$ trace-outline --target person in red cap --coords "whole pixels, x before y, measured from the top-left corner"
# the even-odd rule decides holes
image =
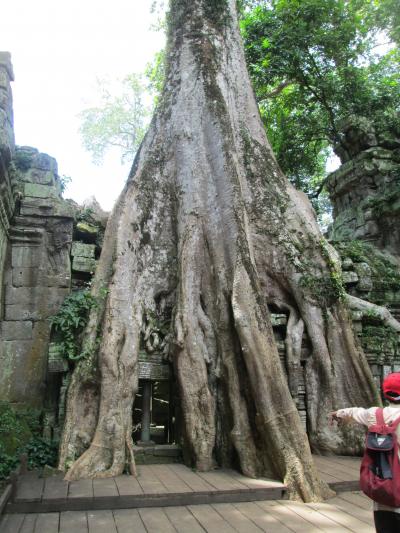
[[[387,375],[382,384],[382,389],[384,397],[389,401],[389,405],[383,409],[384,423],[389,424],[395,421],[400,416],[400,371]],[[400,508],[396,508],[390,507],[374,502],[374,520],[377,533],[400,533]],[[368,409],[357,407],[346,408],[330,413],[330,419],[337,421],[344,420],[353,421],[368,427],[377,423],[375,414],[377,407],[372,407]],[[396,429],[397,439],[400,446],[400,425]]]

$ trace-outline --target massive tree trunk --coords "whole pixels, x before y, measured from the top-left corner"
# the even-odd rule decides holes
[[[296,372],[299,366],[303,332],[307,332],[313,350],[305,371],[310,445],[317,452],[351,453],[361,448],[360,434],[328,427],[327,412],[346,405],[367,405],[379,401],[365,357],[355,343],[341,291],[340,278],[334,252],[322,239],[308,200],[288,183],[278,166],[266,137],[248,76],[236,19],[236,0],[170,0],[167,77],[163,96],[108,225],[93,292],[109,289],[104,304],[94,311],[85,339],[90,356],[76,367],[68,397],[67,419],[61,446],[61,468],[69,467],[67,479],[118,475],[132,460],[132,407],[138,384],[138,352],[149,316],[165,323],[170,321],[169,354],[179,384],[186,455],[198,470],[208,470],[215,464],[236,464],[248,476],[273,475],[287,482],[293,496],[297,495],[306,500],[319,499],[327,495],[327,488],[318,478],[312,459],[309,442],[296,408]],[[279,358],[270,320],[268,304],[289,314],[286,344],[288,380]],[[99,349],[95,342],[100,332]]]

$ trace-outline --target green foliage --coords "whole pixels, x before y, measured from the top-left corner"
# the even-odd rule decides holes
[[[375,325],[371,324],[371,318],[373,322],[375,317],[367,317],[363,321],[361,336],[361,341],[363,346],[366,351],[375,351],[380,357],[383,363],[388,354],[392,359],[398,355],[400,346],[400,338],[398,333],[391,328],[382,325],[379,320],[375,320],[380,325]]]
[[[90,310],[98,305],[97,299],[87,290],[83,290],[72,293],[66,297],[58,313],[49,319],[53,328],[53,330],[56,334],[63,356],[70,361],[76,361],[91,355],[85,350],[81,351],[81,335],[88,321]]]
[[[379,8],[377,15],[377,20],[379,24],[383,31],[387,31],[391,39],[398,44],[400,43],[400,11],[399,4],[398,0],[386,0],[378,2]]]
[[[34,419],[36,417],[30,415],[30,413],[22,411],[20,412],[15,409],[7,402],[0,402],[0,449],[5,453],[11,455],[15,453],[17,449],[31,437],[32,433],[29,423],[30,418]]]
[[[309,293],[316,301],[321,308],[325,308],[329,307],[335,303],[341,295],[341,290],[338,290],[338,284],[336,279],[333,280],[330,275],[317,276],[309,274],[303,274],[300,280],[300,286],[307,289]]]
[[[40,436],[42,427],[41,422],[42,415],[41,411],[27,407],[14,407],[10,403],[2,401],[0,404],[0,480],[7,478],[12,470],[18,465],[20,455],[24,453],[28,455],[28,466],[31,468],[38,468],[45,465],[56,466],[58,449],[57,443],[51,443],[44,439]]]
[[[68,186],[72,181],[72,177],[66,175],[62,175],[59,177],[61,192],[63,194]]]
[[[150,94],[154,95],[154,105],[156,106],[158,103],[164,86],[165,78],[165,63],[166,59],[165,55],[165,50],[161,50],[154,55],[153,61],[149,62],[146,66],[144,74],[147,79],[147,87],[150,92]]]
[[[350,115],[367,116],[378,131],[400,130],[399,107],[400,88],[398,71],[399,65],[399,53],[396,47],[382,56],[377,54],[384,31],[394,27],[390,18],[390,0],[378,2],[371,0],[249,0],[243,0],[241,28],[245,45],[247,63],[268,135],[280,165],[292,182],[313,197],[317,195],[324,178],[327,158],[332,149],[340,148],[342,140],[340,125],[342,119]]]
[[[39,436],[36,436],[31,438],[25,446],[19,450],[19,454],[24,453],[28,454],[28,467],[31,469],[40,468],[46,466],[57,466],[58,450],[58,443],[54,441],[51,442]]]
[[[300,286],[307,289],[307,291],[316,301],[321,308],[324,309],[332,305],[339,300],[344,300],[346,293],[343,283],[341,268],[339,262],[329,249],[329,245],[325,239],[321,239],[319,243],[319,248],[328,268],[328,273],[320,271],[316,273],[312,271],[314,265],[309,265],[306,271],[302,276],[300,280]]]
[[[81,121],[80,131],[85,149],[92,154],[94,163],[102,163],[106,151],[114,147],[120,149],[122,156],[122,161],[132,161],[147,129],[152,110],[152,102],[146,102],[145,93],[145,86],[141,77],[135,74],[130,74],[123,81],[118,95],[113,94],[111,84],[105,80],[99,81],[100,105],[82,111],[80,115]]]
[[[0,444],[0,481],[7,479],[10,474],[17,466],[19,461],[17,456],[8,454],[4,450]]]
[[[11,454],[6,452],[0,443],[0,481],[6,479],[10,474],[19,464],[19,459],[22,454],[28,454],[28,467],[31,469],[41,468],[47,465],[54,467],[57,465],[58,451],[58,443],[54,442],[50,442],[40,437],[36,436],[30,439],[25,445],[17,449],[15,453]]]
[[[88,207],[83,207],[85,208],[80,209],[77,214],[75,218],[77,222],[79,222],[83,221],[93,225],[97,225],[96,221],[93,216],[94,215],[94,211],[92,208]]]

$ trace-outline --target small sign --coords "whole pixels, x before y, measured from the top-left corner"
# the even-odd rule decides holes
[[[139,379],[149,380],[154,381],[168,381],[170,378],[170,369],[169,364],[160,364],[147,361],[139,361]]]

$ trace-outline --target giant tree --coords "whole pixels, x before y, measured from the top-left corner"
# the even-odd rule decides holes
[[[237,465],[246,475],[273,475],[285,480],[291,491],[306,500],[323,498],[327,493],[314,468],[309,443],[314,451],[350,453],[360,449],[362,439],[354,430],[328,427],[327,412],[348,404],[368,405],[378,400],[368,365],[355,341],[345,305],[338,264],[334,252],[322,238],[306,195],[295,190],[283,175],[270,148],[249,81],[237,23],[235,0],[170,0],[166,84],[148,132],[135,159],[129,178],[111,214],[93,287],[93,294],[108,291],[103,303],[93,310],[85,338],[86,358],[77,365],[69,389],[66,421],[60,451],[60,467],[68,468],[67,479],[120,475],[127,463],[134,472],[132,441],[132,407],[138,384],[138,352],[150,317],[171,325],[164,341],[178,381],[183,417],[185,458],[198,470],[209,470],[214,464]],[[302,425],[294,401],[302,340],[306,330],[313,351],[306,368],[309,440]],[[280,361],[270,321],[269,304],[287,313],[286,364],[289,380]]]

